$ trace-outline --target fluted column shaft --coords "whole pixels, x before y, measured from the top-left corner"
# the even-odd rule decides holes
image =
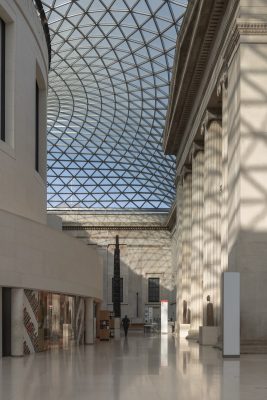
[[[203,257],[204,245],[203,228],[204,206],[204,154],[203,150],[199,150],[193,155],[192,164],[192,247],[191,270],[191,325],[190,330],[192,334],[198,335],[199,328],[203,323]]]
[[[183,189],[181,181],[177,184],[177,195],[176,200],[177,208],[177,217],[176,221],[177,231],[177,276],[176,289],[177,287],[176,296],[176,331],[178,334],[179,328],[179,324],[183,322],[182,319],[183,312],[182,303],[183,299],[182,298],[182,244],[183,212]]]
[[[225,71],[221,78],[218,89],[218,97],[221,93],[222,97],[222,191],[221,196],[222,200],[221,209],[221,216],[222,220],[221,229],[221,241],[222,245],[221,266],[221,271],[224,272],[228,270],[228,205],[228,109],[227,102],[228,98],[227,81],[227,75]]]
[[[186,323],[190,323],[190,297],[191,275],[191,236],[192,214],[192,178],[191,174],[186,174],[184,178],[183,187],[183,221],[182,225],[183,229],[182,236],[182,302],[186,302],[188,311],[186,317],[187,320]]]
[[[204,273],[203,277],[204,295],[204,324],[206,324],[206,310],[207,302],[206,298],[209,294],[213,304],[215,325],[219,325],[220,321],[221,269],[221,195],[222,173],[222,125],[220,119],[212,119],[206,126],[204,142]]]

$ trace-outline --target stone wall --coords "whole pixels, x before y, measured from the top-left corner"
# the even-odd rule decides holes
[[[57,213],[63,220],[63,229],[72,236],[78,238],[91,246],[97,245],[103,261],[103,300],[102,309],[112,309],[112,290],[113,264],[115,237],[119,235],[121,259],[121,276],[123,280],[123,301],[121,309],[122,315],[127,314],[134,323],[141,323],[144,319],[144,310],[148,304],[148,280],[151,276],[160,278],[160,299],[169,299],[169,317],[175,318],[175,312],[173,308],[175,298],[173,262],[175,263],[171,253],[175,253],[175,238],[165,224],[167,213],[140,213],[136,212],[130,213],[121,212],[117,213],[98,213],[62,211]],[[155,318],[160,317],[160,303],[153,304]]]

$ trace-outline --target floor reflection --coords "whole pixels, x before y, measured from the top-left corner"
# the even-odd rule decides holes
[[[225,359],[223,362],[222,380],[221,391],[221,399],[223,400],[227,400],[230,398],[236,399],[240,399],[240,390],[239,392],[240,385],[240,360],[238,359]]]
[[[104,399],[115,400],[146,400],[151,397],[157,400],[169,399],[182,400],[262,400],[267,398],[267,355],[249,355],[243,356],[239,359],[227,359],[223,360],[219,351],[210,347],[201,347],[193,342],[189,342],[184,339],[180,341],[169,335],[160,336],[145,336],[131,333],[127,339],[123,338],[119,341],[99,342],[92,346],[83,346],[33,355],[23,358],[10,358],[0,359],[0,400],[69,400],[73,399],[82,400],[100,400]]]
[[[168,335],[166,334],[162,334],[161,337],[160,345],[161,355],[161,367],[167,367],[168,365]]]

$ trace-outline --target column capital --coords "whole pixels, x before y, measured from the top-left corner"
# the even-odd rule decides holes
[[[214,121],[220,121],[222,120],[222,116],[219,109],[216,109],[210,108],[208,109],[207,109],[204,115],[203,120],[201,126],[201,135],[205,136],[204,135],[206,131],[209,127],[210,123]]]
[[[187,176],[192,174],[192,165],[190,164],[185,164],[182,168],[180,174],[176,174],[175,183],[176,189],[179,185],[183,186],[184,180],[186,177]]]
[[[175,186],[177,190],[178,186],[182,186],[182,176],[176,173],[175,180]]]
[[[182,169],[181,172],[181,177],[183,184],[187,176],[192,175],[192,165],[190,164],[185,164]]]
[[[219,98],[223,92],[224,89],[225,91],[228,87],[228,70],[226,65],[224,65],[223,69],[222,69],[220,77],[217,84],[217,95]]]
[[[190,159],[192,161],[194,157],[199,153],[197,152],[203,152],[204,150],[204,145],[202,141],[194,141],[192,145],[189,153]]]

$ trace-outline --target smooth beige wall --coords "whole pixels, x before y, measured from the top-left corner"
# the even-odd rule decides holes
[[[66,234],[55,230],[49,227],[9,213],[0,211],[0,278],[1,286],[29,288],[85,296],[94,297],[98,299],[102,299],[102,266],[97,255],[96,246],[88,246],[79,240],[72,238]]]
[[[267,340],[266,328],[267,324],[267,295],[266,291],[267,279],[267,217],[266,184],[267,162],[266,156],[267,146],[267,88],[267,35],[251,35],[243,38],[233,58],[228,71],[228,128],[229,132],[228,155],[229,197],[228,207],[229,213],[229,270],[241,272],[241,341],[260,340]]]
[[[41,23],[33,4],[32,0],[0,0],[0,15],[6,24],[6,142],[0,141],[0,209],[14,213],[46,224],[46,178],[45,174],[46,166],[46,118],[42,118],[46,113],[46,101],[48,66],[48,52]],[[40,102],[40,146],[39,150],[40,160],[40,173],[35,172],[35,95],[36,79],[38,79],[42,98]]]
[[[114,253],[115,237],[119,234],[121,276],[123,280],[123,302],[121,306],[121,315],[127,314],[134,324],[144,322],[144,309],[149,304],[155,306],[155,317],[160,315],[160,303],[148,303],[148,278],[155,277],[160,279],[160,298],[169,300],[169,316],[175,319],[175,311],[172,303],[175,284],[173,276],[172,262],[171,233],[163,229],[146,229],[155,226],[164,226],[167,215],[159,213],[131,212],[111,212],[101,213],[86,211],[77,212],[70,210],[66,212],[62,211],[57,211],[63,222],[63,227],[74,225],[77,229],[66,231],[75,237],[81,242],[88,243],[89,247],[97,246],[101,249],[103,262],[103,302],[102,307],[112,310],[112,281],[114,270]],[[78,230],[83,225],[89,228],[84,230]],[[136,293],[138,293],[138,318],[137,315],[137,298]],[[89,227],[95,226],[93,230]]]
[[[46,109],[48,62],[48,52],[41,22],[31,0],[0,0],[0,15],[6,24],[6,142],[0,142],[0,286],[17,287],[44,290],[97,298],[102,299],[102,265],[97,254],[96,246],[89,247],[59,231],[46,226],[47,221],[46,206]],[[39,174],[35,169],[35,103],[36,79],[40,89],[40,119]]]

